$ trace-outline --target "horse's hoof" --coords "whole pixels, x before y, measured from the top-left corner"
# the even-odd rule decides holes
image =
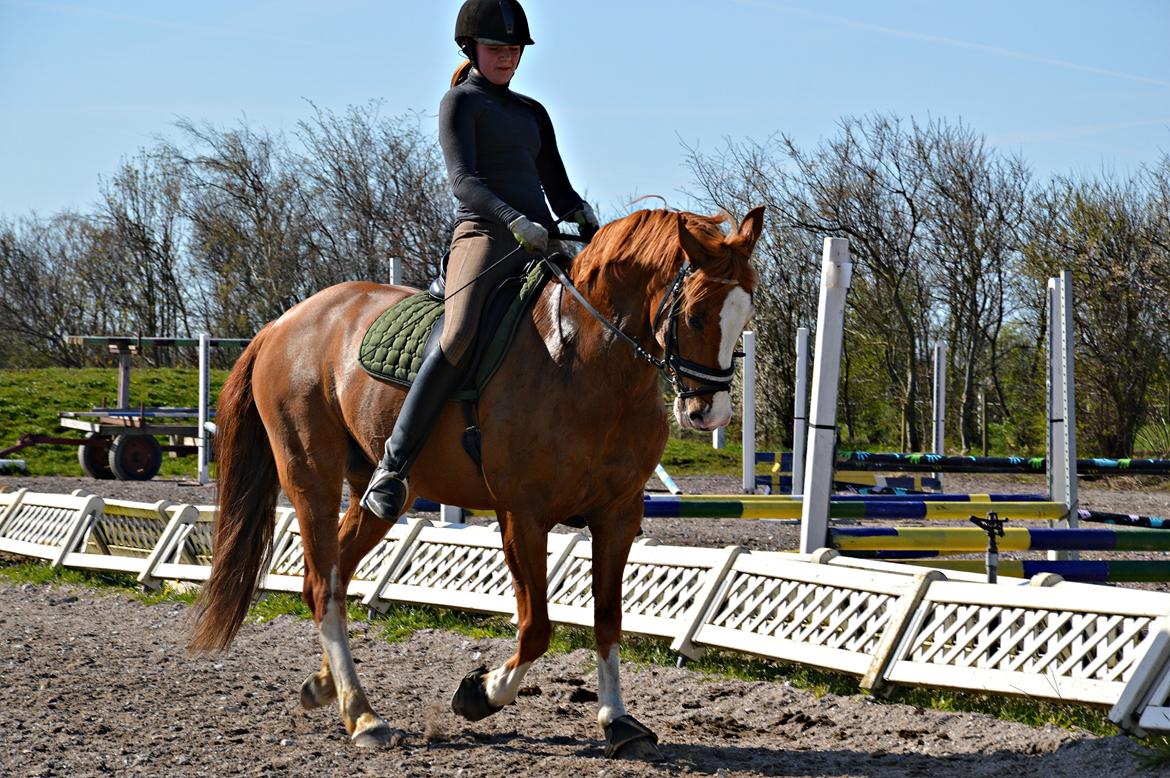
[[[451,700],[451,707],[453,712],[470,721],[479,721],[499,711],[503,707],[493,705],[487,698],[484,679],[488,673],[486,666],[481,666],[464,677]]]
[[[309,676],[302,685],[300,692],[300,705],[307,710],[314,710],[330,704],[335,701],[337,696],[336,689],[330,677],[327,682],[322,682],[316,673]]]
[[[353,734],[351,741],[356,747],[368,748],[396,747],[402,742],[404,734],[401,730],[394,729],[384,722],[380,722],[370,727]]]
[[[606,741],[605,756],[612,759],[616,758],[649,761],[659,761],[662,757],[657,747],[658,737],[654,732],[628,714],[620,717],[604,728]]]

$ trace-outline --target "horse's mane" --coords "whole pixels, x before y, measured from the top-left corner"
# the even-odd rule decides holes
[[[667,280],[676,273],[686,257],[679,238],[680,220],[688,232],[701,247],[706,256],[695,263],[701,272],[692,275],[684,287],[684,311],[688,310],[714,290],[712,285],[704,282],[704,276],[733,281],[750,293],[754,288],[757,278],[747,253],[727,245],[722,225],[729,220],[727,215],[706,216],[687,212],[660,209],[638,211],[604,226],[576,259],[579,283],[589,288],[605,273],[619,278],[631,269],[640,269]]]

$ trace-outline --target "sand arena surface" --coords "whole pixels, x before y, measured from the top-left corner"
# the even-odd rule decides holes
[[[1138,774],[1132,740],[1005,722],[980,714],[954,713],[876,702],[864,696],[821,696],[780,683],[727,681],[683,669],[624,665],[623,684],[630,711],[659,734],[665,759],[660,765],[606,761],[596,717],[596,667],[590,651],[543,658],[535,665],[516,704],[481,722],[467,723],[450,713],[447,700],[463,675],[480,664],[498,665],[513,652],[513,642],[425,630],[403,643],[387,644],[373,637],[367,624],[350,625],[359,670],[374,708],[406,735],[402,746],[372,753],[351,747],[334,707],[305,713],[296,702],[299,684],[319,664],[320,652],[313,624],[288,617],[244,628],[228,653],[191,657],[183,649],[189,609],[173,602],[150,607],[108,591],[0,584],[0,659],[9,689],[7,705],[0,706],[0,774],[27,775],[489,775],[659,775],[791,776],[1024,775],[1083,776]],[[645,531],[663,543],[792,548],[795,526],[761,522],[648,519]],[[159,481],[140,484],[69,479],[2,478],[0,485],[63,492],[82,486],[107,497],[211,503],[212,489]],[[1110,488],[1087,505],[1166,514],[1164,492]],[[730,491],[736,480],[685,479],[691,491]]]

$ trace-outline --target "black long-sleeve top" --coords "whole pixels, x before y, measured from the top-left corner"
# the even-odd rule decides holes
[[[558,150],[550,118],[541,103],[512,91],[509,87],[493,84],[473,69],[467,79],[447,92],[440,105],[440,142],[447,168],[449,181],[457,200],[456,221],[487,217],[505,226],[522,215],[551,229],[553,219],[545,200],[546,196],[558,216],[563,216],[581,203],[582,199],[572,188]]]

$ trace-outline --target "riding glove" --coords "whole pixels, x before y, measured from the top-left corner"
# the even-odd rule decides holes
[[[534,254],[541,254],[547,252],[549,239],[548,230],[543,226],[530,220],[526,217],[521,216],[510,222],[508,227],[520,245],[528,252]]]
[[[582,202],[579,206],[564,216],[564,221],[577,224],[579,228],[579,233],[586,241],[591,240],[593,236],[600,228],[600,223],[591,206],[588,202]]]

